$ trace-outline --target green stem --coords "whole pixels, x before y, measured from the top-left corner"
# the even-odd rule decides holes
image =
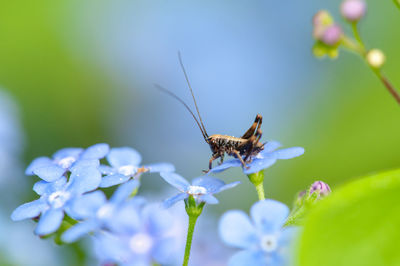
[[[189,215],[189,222],[187,235],[185,251],[184,257],[183,266],[187,266],[189,261],[191,247],[194,230],[195,226],[198,216],[193,215]]]
[[[265,199],[264,188],[263,183],[261,183],[255,186],[257,191],[258,197],[260,201]]]
[[[394,4],[399,8],[400,11],[400,1],[398,0],[393,0]]]
[[[390,82],[382,73],[380,69],[376,69],[372,67],[370,67],[372,70],[381,81],[387,89],[389,92],[397,102],[400,106],[400,95],[393,85]]]
[[[357,22],[355,22],[351,23],[351,24],[354,36],[358,43],[361,48],[365,51],[365,46],[362,40],[357,27]]]

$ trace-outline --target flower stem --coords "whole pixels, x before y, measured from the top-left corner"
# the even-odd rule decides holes
[[[400,95],[399,93],[387,78],[382,73],[380,69],[375,69],[371,67],[372,70],[381,81],[387,89],[389,92],[397,102],[400,106]]]
[[[255,186],[258,196],[259,200],[264,200],[265,198],[263,182],[264,178],[264,173],[263,171],[259,171],[259,172],[247,175],[251,183]]]
[[[187,266],[189,261],[191,247],[193,236],[195,226],[198,216],[189,216],[189,222],[187,235],[185,251],[184,257],[183,266]]]
[[[365,47],[358,30],[357,26],[357,22],[355,22],[351,23],[351,24],[354,36],[360,46],[364,51],[365,49]]]

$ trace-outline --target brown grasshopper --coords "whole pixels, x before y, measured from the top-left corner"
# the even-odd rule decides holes
[[[209,161],[209,170],[204,170],[205,173],[212,169],[212,162],[220,157],[220,163],[222,165],[225,153],[239,159],[243,167],[248,168],[247,163],[251,162],[253,157],[255,156],[264,149],[264,144],[259,141],[263,133],[260,128],[262,124],[262,116],[258,113],[251,127],[247,130],[243,136],[239,137],[232,137],[234,136],[215,134],[210,136],[208,135],[201,117],[199,110],[188,76],[184,67],[180,53],[178,53],[179,60],[194,102],[199,119],[197,119],[193,112],[185,102],[175,94],[167,89],[157,84],[154,85],[162,91],[168,94],[183,104],[190,113],[196,122],[206,142],[210,147],[213,155]]]

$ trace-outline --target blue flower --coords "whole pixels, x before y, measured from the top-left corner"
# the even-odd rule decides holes
[[[116,225],[115,218],[119,213],[123,213],[126,201],[134,190],[138,188],[139,184],[138,180],[132,180],[120,186],[113,194],[108,202],[105,195],[102,191],[97,191],[90,193],[88,193],[74,199],[71,204],[70,208],[70,212],[75,219],[84,220],[67,230],[62,236],[62,240],[65,242],[74,242],[87,233],[97,231],[101,229],[111,229]],[[135,196],[132,200],[139,206],[143,203],[143,199]],[[117,228],[121,228],[121,224],[118,224]]]
[[[85,150],[81,148],[65,148],[58,151],[51,158],[45,157],[40,157],[33,160],[31,164],[27,168],[25,174],[28,175],[36,175],[45,181],[49,182],[53,182],[60,178],[76,164],[80,160],[88,160],[92,161],[98,160],[102,158],[109,152],[109,148],[108,144],[100,143],[101,144],[96,144],[90,147]]]
[[[300,156],[304,153],[304,148],[298,147],[293,147],[284,149],[276,150],[278,148],[282,145],[275,141],[270,141],[265,144],[263,150],[256,156],[252,159],[251,163],[247,164],[249,167],[249,169],[243,169],[244,174],[250,174],[258,172],[271,166],[279,159],[289,159]],[[238,167],[242,165],[239,159],[234,159],[225,162],[213,168],[208,172],[213,173],[218,173],[232,167]]]
[[[154,263],[162,265],[171,264],[179,253],[179,241],[173,236],[169,232],[173,224],[173,217],[165,210],[160,209],[159,204],[151,204],[140,208],[133,206],[130,210],[123,213],[119,213],[114,217],[113,221],[119,224],[123,223],[125,225],[120,228],[118,232],[113,231],[96,234],[94,238],[95,250],[100,263],[115,263],[119,265],[139,266],[152,265]]]
[[[170,173],[162,172],[160,174],[163,179],[171,185],[182,192],[164,201],[163,204],[166,209],[173,205],[178,201],[187,199],[189,196],[193,196],[197,202],[205,202],[209,204],[218,204],[218,199],[212,195],[220,192],[234,187],[240,183],[239,181],[228,184],[225,184],[225,182],[219,179],[208,176],[203,176],[196,178],[192,181],[192,185],[186,180],[181,176],[175,173]]]
[[[34,218],[40,216],[38,224],[35,230],[36,235],[46,235],[54,232],[59,228],[64,216],[64,211],[73,217],[73,214],[69,213],[70,204],[73,200],[75,198],[86,192],[94,190],[98,187],[101,181],[101,174],[97,168],[93,166],[92,160],[81,160],[72,167],[70,176],[68,182],[66,177],[62,176],[53,182],[40,181],[36,183],[33,188],[35,192],[39,194],[40,198],[34,201],[22,205],[15,209],[11,216],[12,220],[17,221],[30,218]]]
[[[147,172],[153,173],[156,172],[171,172],[175,171],[174,165],[167,163],[160,163],[152,164],[141,166],[140,165],[142,159],[140,154],[135,150],[131,148],[127,147],[121,147],[119,148],[112,148],[107,156],[107,160],[111,166],[101,165],[100,168],[103,174],[105,175],[102,180],[100,187],[108,187],[120,184],[125,182],[132,178],[138,178],[142,173]]]
[[[226,212],[222,217],[219,224],[219,230],[220,236],[225,243],[233,247],[244,249],[232,256],[229,262],[229,266],[262,265],[288,265],[290,257],[290,246],[293,242],[297,229],[296,227],[289,227],[282,229],[289,213],[288,207],[282,203],[272,200],[265,200],[257,202],[253,205],[250,211],[252,221],[248,218],[247,214],[242,211],[236,210]]]

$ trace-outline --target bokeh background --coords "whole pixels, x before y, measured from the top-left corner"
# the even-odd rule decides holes
[[[34,222],[11,223],[8,218],[12,210],[20,204],[35,198],[30,186],[37,179],[23,176],[23,169],[35,157],[51,154],[58,149],[69,146],[86,147],[98,142],[106,142],[113,146],[131,146],[141,152],[145,163],[165,161],[174,163],[178,172],[189,179],[201,175],[201,169],[206,169],[211,153],[190,115],[180,104],[154,88],[152,83],[159,83],[172,90],[193,106],[177,56],[177,50],[181,52],[209,134],[226,134],[240,136],[248,129],[257,113],[263,114],[263,140],[279,140],[285,147],[302,146],[307,150],[302,157],[278,163],[266,171],[265,186],[267,197],[277,199],[290,205],[296,192],[305,189],[313,180],[322,180],[330,184],[332,188],[366,173],[400,166],[400,108],[368,68],[356,55],[341,50],[338,60],[319,60],[312,56],[311,18],[318,9],[329,9],[339,22],[339,1],[188,1],[118,0],[8,1],[2,0],[0,10],[0,108],[5,116],[0,124],[1,171],[0,182],[0,265],[77,265],[82,255],[79,247],[58,247],[33,235]],[[399,63],[400,57],[399,13],[391,1],[368,1],[368,16],[360,23],[362,36],[369,47],[382,49],[387,57],[385,72],[396,86],[400,87]],[[209,207],[209,212],[217,218],[224,210],[236,208],[247,210],[256,199],[255,191],[238,168],[221,175],[228,181],[242,180],[243,185],[220,196],[221,205]],[[169,194],[165,190],[166,184],[157,175],[143,177],[143,191],[149,197]]]

